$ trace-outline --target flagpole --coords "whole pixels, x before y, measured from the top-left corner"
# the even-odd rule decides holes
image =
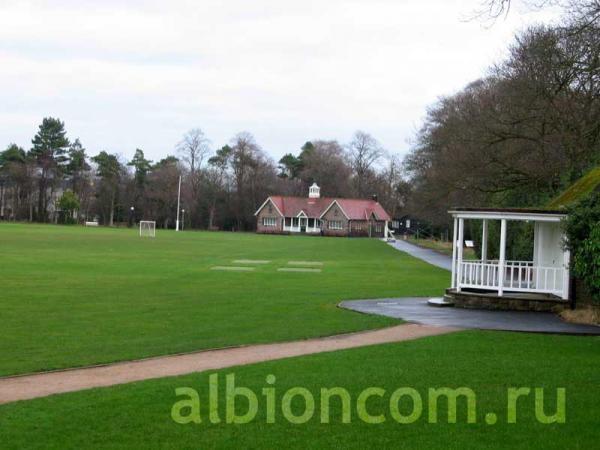
[[[181,174],[179,177],[178,191],[177,210],[176,227],[176,231],[179,231],[180,227],[179,226],[179,219],[180,203],[181,183]]]

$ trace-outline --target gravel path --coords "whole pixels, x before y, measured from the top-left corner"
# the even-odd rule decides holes
[[[11,377],[0,378],[0,404],[92,388],[108,386],[155,378],[166,377],[284,358],[358,347],[409,340],[457,331],[458,328],[429,326],[414,324],[403,324],[396,326],[377,330],[292,342],[258,345],[221,349],[117,363],[108,365]]]

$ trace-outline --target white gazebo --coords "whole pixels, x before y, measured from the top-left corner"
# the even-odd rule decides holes
[[[448,211],[454,217],[452,280],[452,291],[458,293],[465,291],[488,292],[501,297],[507,293],[520,293],[549,295],[565,300],[569,299],[569,273],[570,255],[563,245],[564,237],[560,222],[567,216],[562,211],[513,209],[478,209],[464,208]],[[506,236],[510,221],[522,221],[534,223],[533,260],[523,261],[506,260]],[[463,258],[465,220],[482,220],[481,259],[468,260]],[[500,222],[499,259],[488,259],[488,223],[493,220]]]

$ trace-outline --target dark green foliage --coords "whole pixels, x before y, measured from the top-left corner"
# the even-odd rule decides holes
[[[32,140],[32,147],[30,153],[31,158],[36,161],[37,165],[40,170],[38,181],[38,220],[43,221],[47,221],[48,207],[48,188],[52,186],[56,186],[62,178],[68,159],[66,154],[69,143],[66,134],[64,123],[57,119],[51,117],[43,118],[42,124],[39,127],[38,132]]]
[[[101,151],[96,157],[92,157],[92,161],[98,165],[97,169],[98,175],[103,178],[112,179],[117,178],[121,173],[122,166],[119,161],[116,155],[109,154],[105,151]]]
[[[155,163],[151,168],[152,170],[161,169],[159,168],[170,166],[175,166],[179,163],[179,159],[175,156],[170,155]]]
[[[75,141],[69,146],[68,153],[68,157],[69,161],[66,167],[66,173],[71,176],[76,176],[81,173],[90,170],[90,166],[87,162],[87,157],[86,152],[81,143],[79,139],[75,139]]]
[[[0,152],[0,169],[9,164],[10,163],[24,163],[26,159],[26,154],[24,150],[20,147],[15,144],[10,144],[4,152]]]
[[[600,192],[594,191],[569,209],[569,215],[564,224],[567,237],[567,247],[571,250],[573,261],[573,274],[581,279],[597,301],[600,301]]]
[[[600,301],[600,222],[593,225],[589,238],[584,240],[575,255],[574,264],[575,273],[582,278],[596,301]]]
[[[64,123],[57,119],[50,117],[43,119],[42,123],[39,127],[38,132],[33,139],[31,153],[38,161],[51,160],[59,164],[67,162],[66,153],[69,142],[67,138]]]
[[[98,200],[100,213],[104,223],[112,226],[114,222],[115,209],[120,180],[124,174],[124,169],[117,156],[103,151],[96,156],[92,158],[92,161],[97,164],[97,173],[101,178],[100,186],[96,193]]]
[[[303,166],[302,164],[302,160],[290,153],[283,156],[279,161],[279,166],[280,172],[279,176],[283,178],[297,178]]]
[[[130,162],[126,165],[134,167],[135,173],[135,179],[137,187],[143,187],[146,182],[147,174],[151,169],[152,165],[152,161],[145,159],[144,152],[140,149],[136,149],[134,156]]]

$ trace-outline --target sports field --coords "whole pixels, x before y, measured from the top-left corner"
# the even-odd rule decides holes
[[[2,312],[0,316],[0,375],[6,375],[88,365],[210,348],[299,339],[381,327],[399,322],[390,319],[353,313],[336,307],[340,300],[409,295],[439,295],[448,284],[449,274],[394,250],[379,240],[276,236],[236,233],[180,232],[157,230],[156,238],[139,238],[135,229],[92,228],[37,225],[0,224],[1,269],[0,274]],[[248,267],[251,271],[213,270],[220,267]],[[283,269],[312,269],[299,272],[279,271]]]
[[[189,375],[151,380],[0,405],[0,448],[304,448],[592,448],[596,445],[600,399],[596,371],[600,363],[599,338],[492,332],[464,331],[412,341],[318,354]],[[438,295],[447,284],[449,274],[399,252],[376,240],[272,236],[245,234],[158,231],[156,239],[139,239],[136,230],[1,224],[0,246],[2,250],[0,370],[3,375],[91,364],[230,345],[298,339],[387,326],[399,322],[335,308],[341,299],[395,296]],[[260,399],[256,415],[248,424],[227,424],[224,391],[226,374],[235,374],[236,385],[249,388]],[[542,423],[537,419],[534,394],[520,400],[516,423],[508,424],[507,388],[544,388],[544,413],[550,418],[557,410],[558,388],[566,391],[564,423]],[[439,402],[436,424],[429,420],[428,390],[442,388],[470,388],[476,396],[475,423],[468,423],[468,405],[459,399],[456,424],[448,420],[448,403]],[[283,411],[283,393],[298,385],[315,396],[315,412],[305,424],[290,424]],[[411,423],[399,424],[392,412],[391,392],[406,387],[415,390],[422,400],[422,414]],[[180,399],[175,390],[183,386],[198,390],[201,423],[178,424],[172,418],[173,405]],[[338,397],[329,401],[329,423],[323,423],[320,389],[343,387],[352,401],[347,423],[343,423],[345,407]],[[367,388],[381,389],[367,402],[369,414],[385,420],[368,424],[358,417],[357,398]],[[274,423],[268,423],[264,388],[272,388],[275,401]],[[216,373],[220,382],[216,404],[209,404],[208,378]],[[417,409],[406,396],[395,413],[408,416]],[[289,411],[298,416],[307,411],[301,399],[291,402]],[[242,398],[234,408],[242,416],[250,405]],[[220,423],[212,423],[211,411],[219,417]],[[279,271],[297,268],[313,271]],[[490,411],[495,421],[487,422]]]

